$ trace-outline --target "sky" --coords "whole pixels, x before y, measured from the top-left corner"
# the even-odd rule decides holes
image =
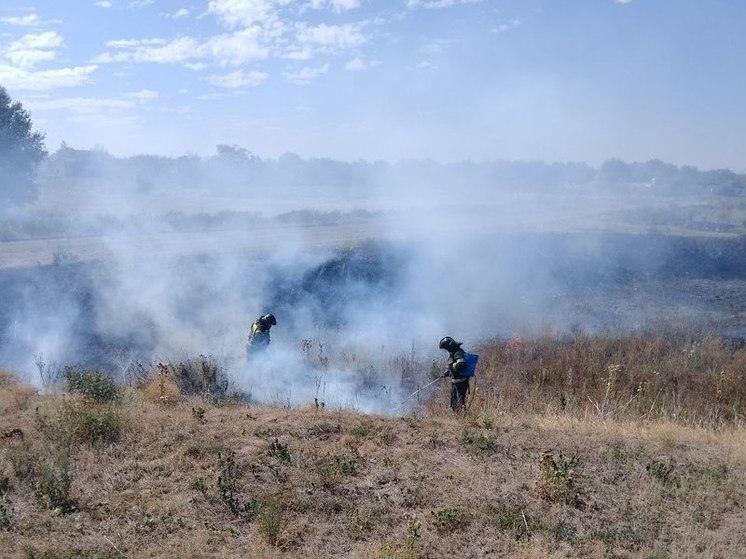
[[[170,156],[215,154],[217,144],[236,144],[265,159],[291,151],[305,158],[326,157],[349,161],[428,159],[441,161],[532,160],[585,162],[596,166],[613,156],[628,161],[662,160],[703,169],[727,168],[746,173],[746,2],[730,0],[332,0],[3,0],[0,4],[0,84],[30,112],[36,129],[45,133],[47,148],[53,152],[64,142],[77,149],[102,148],[117,156],[152,154]]]

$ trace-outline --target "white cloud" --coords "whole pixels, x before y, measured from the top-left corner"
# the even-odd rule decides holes
[[[341,49],[356,47],[366,42],[366,39],[361,32],[362,24],[327,25],[323,24],[316,26],[310,26],[304,23],[297,24],[297,39],[301,44],[312,45],[316,45],[333,51]]]
[[[11,43],[10,48],[27,49],[46,49],[60,47],[63,43],[62,36],[53,31],[36,34],[31,34],[25,35],[15,42]]]
[[[301,61],[311,59],[313,56],[313,51],[308,44],[301,46],[295,46],[290,49],[284,56],[284,58]]]
[[[143,89],[139,91],[126,94],[126,97],[135,99],[142,103],[148,101],[158,98],[159,95],[157,91],[147,89]]]
[[[215,14],[225,23],[231,27],[269,24],[278,18],[275,6],[278,4],[284,4],[287,2],[276,2],[272,0],[211,0],[208,5],[208,13]]]
[[[153,39],[143,42],[135,42],[130,50],[125,50],[131,47],[126,41],[117,42],[117,48],[126,49],[119,52],[111,53],[104,53],[95,57],[93,61],[96,63],[129,62],[172,63],[178,63],[201,57],[201,47],[197,41],[189,37],[182,37],[169,42],[163,42],[158,39]]]
[[[521,21],[517,19],[510,20],[512,21],[499,24],[499,25],[489,30],[494,33],[503,33],[512,29],[514,29],[521,25]]]
[[[338,12],[355,9],[359,7],[361,3],[360,0],[331,0],[331,3],[334,10]]]
[[[29,15],[18,17],[8,17],[0,18],[0,23],[11,25],[24,26],[34,26],[39,25],[42,23],[36,14],[27,14]]]
[[[190,13],[189,9],[183,8],[181,8],[169,16],[173,19],[180,19],[188,16]]]
[[[2,55],[14,65],[22,69],[31,69],[40,62],[53,60],[56,56],[55,49],[63,45],[63,41],[62,36],[55,32],[47,32],[38,34],[28,34],[13,42],[8,47]]]
[[[456,43],[456,41],[448,39],[435,39],[437,40],[432,40],[424,44],[418,49],[420,53],[428,55],[435,55],[440,54],[444,52],[452,45]]]
[[[71,98],[61,98],[37,101],[33,102],[33,108],[41,110],[65,110],[76,113],[86,114],[125,110],[136,108],[136,104],[134,101],[122,99],[104,99],[80,97],[73,97]]]
[[[163,39],[156,38],[152,39],[134,39],[130,40],[128,39],[108,41],[105,45],[111,48],[131,48],[145,46],[163,45],[167,42]]]
[[[483,0],[408,0],[407,5],[409,9],[423,8],[430,9],[441,9],[451,7],[460,4],[466,4],[479,3]]]
[[[168,41],[161,39],[136,40],[124,39],[108,42],[109,51],[100,54],[92,60],[96,63],[131,62],[140,63],[181,63],[192,69],[202,67],[197,64],[214,62],[223,67],[237,67],[252,61],[263,60],[272,55],[293,60],[310,60],[318,53],[329,54],[360,46],[368,41],[362,31],[367,22],[332,25],[325,24],[313,25],[303,22],[288,25],[280,17],[280,9],[290,6],[292,0],[210,0],[207,13],[216,16],[225,24],[233,28],[230,32],[210,37],[202,41],[186,36]],[[359,4],[359,0],[325,0],[330,7],[350,9]]]
[[[91,74],[97,69],[97,65],[92,65],[41,71],[30,71],[16,67],[0,65],[0,73],[3,77],[3,86],[10,88],[24,90],[48,90],[60,87],[68,87],[77,86],[87,82]]]
[[[359,71],[363,70],[367,68],[365,62],[358,57],[352,60],[345,65],[345,70],[350,71]]]
[[[56,53],[52,51],[27,49],[23,50],[18,49],[14,50],[9,50],[4,56],[15,66],[29,70],[41,62],[54,60]]]
[[[261,30],[257,27],[249,27],[227,34],[217,35],[202,43],[190,37],[181,37],[169,42],[161,39],[111,41],[106,45],[117,50],[116,52],[105,52],[95,57],[93,62],[100,63],[126,62],[147,63],[178,63],[189,64],[192,70],[206,58],[212,58],[221,66],[237,66],[253,60],[260,60],[268,57],[269,49],[261,43]]]
[[[268,56],[269,50],[261,41],[261,31],[257,26],[245,28],[230,34],[226,34],[213,37],[204,44],[203,52],[215,58],[221,66],[231,65],[236,66],[243,64],[248,61],[264,59]]]
[[[153,4],[155,0],[135,0],[131,2],[130,1],[129,7],[134,8],[139,8],[148,6]]]
[[[622,5],[631,3],[632,0],[615,0],[615,3],[622,4]]]
[[[98,7],[107,9],[112,7],[113,5],[112,1],[106,0],[100,0],[95,2],[94,1],[94,5]]]
[[[287,72],[284,74],[288,82],[300,85],[305,85],[310,83],[321,75],[328,73],[330,67],[328,63],[320,67],[316,68],[306,67],[294,72]]]
[[[361,4],[361,0],[309,0],[302,8],[309,8],[319,10],[328,6],[336,12],[339,13],[358,8]]]
[[[245,74],[241,69],[236,71],[223,75],[213,75],[209,76],[208,81],[214,85],[227,88],[234,88],[259,85],[268,79],[268,73],[253,71]]]
[[[430,70],[434,70],[438,69],[438,66],[432,63],[427,61],[423,61],[416,65],[415,68],[417,69]]]

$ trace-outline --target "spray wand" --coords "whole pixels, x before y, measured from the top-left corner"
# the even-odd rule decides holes
[[[399,408],[405,404],[412,398],[420,392],[431,386],[439,381],[446,376],[445,374],[438,377],[434,380],[426,385],[420,388],[415,391],[409,396],[399,404]]]

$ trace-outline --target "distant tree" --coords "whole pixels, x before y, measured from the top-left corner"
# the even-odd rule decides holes
[[[246,149],[237,145],[218,144],[216,148],[218,157],[233,162],[244,162],[249,160],[251,156],[250,152]]]
[[[5,208],[12,204],[17,204],[33,199],[36,193],[34,178],[34,172],[39,163],[46,157],[47,153],[44,144],[44,134],[32,131],[32,122],[29,114],[18,100],[14,103],[4,88],[0,85],[0,208]]]
[[[597,179],[601,186],[613,186],[628,185],[633,177],[630,165],[621,160],[616,158],[612,158],[603,163],[598,172]]]

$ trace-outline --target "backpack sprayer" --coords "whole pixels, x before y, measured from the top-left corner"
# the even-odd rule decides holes
[[[463,374],[466,379],[474,376],[479,357],[477,354],[469,353],[465,352],[466,367]],[[447,370],[445,373],[426,385],[416,390],[409,396],[401,402],[400,407],[407,403],[412,398],[420,392],[426,389],[449,375]]]

